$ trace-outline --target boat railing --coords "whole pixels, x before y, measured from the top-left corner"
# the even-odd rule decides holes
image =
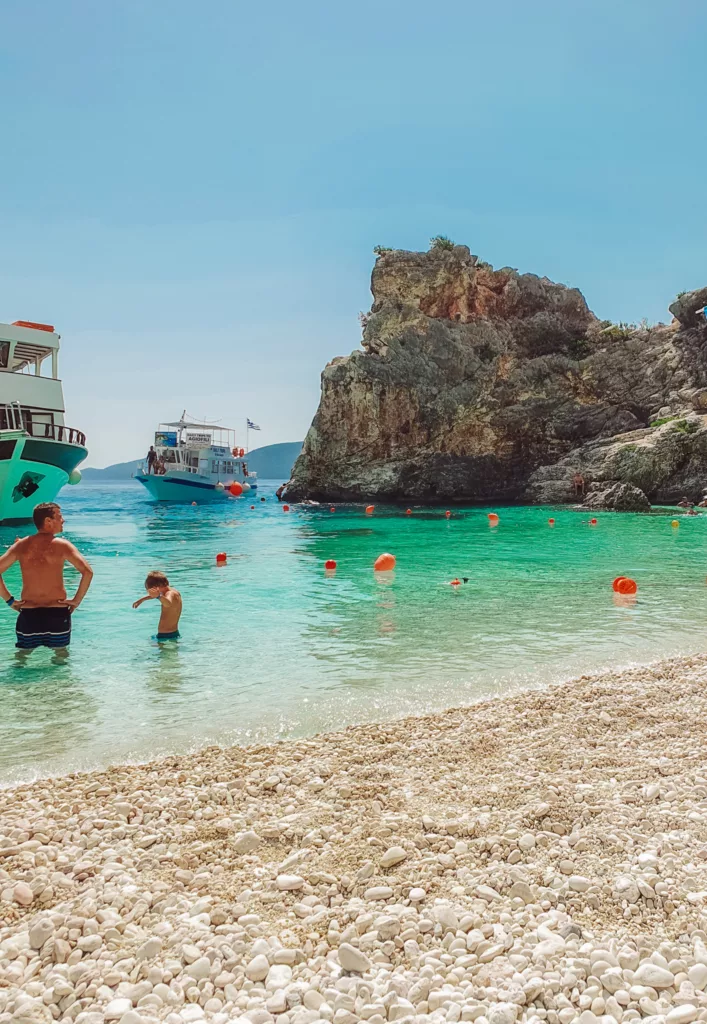
[[[33,438],[46,439],[84,446],[87,438],[83,432],[75,428],[52,423],[35,422],[28,420],[15,427],[10,425],[3,429],[22,430]]]

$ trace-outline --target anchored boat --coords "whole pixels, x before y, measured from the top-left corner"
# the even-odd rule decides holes
[[[206,424],[187,418],[185,411],[179,421],[161,424],[155,434],[153,447],[156,456],[153,461],[145,460],[134,477],[147,489],[154,500],[173,502],[200,502],[224,500],[231,496],[230,486],[236,482],[246,491],[257,488],[257,473],[248,471],[246,449],[236,447],[236,431],[217,424]]]
[[[7,524],[29,521],[36,504],[55,500],[60,489],[67,483],[78,483],[81,477],[77,467],[88,455],[82,431],[65,426],[63,387],[58,375],[58,357],[60,338],[53,326],[18,320],[12,324],[0,323],[0,523]],[[51,376],[43,374],[48,359]]]

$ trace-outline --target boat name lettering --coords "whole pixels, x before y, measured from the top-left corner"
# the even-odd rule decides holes
[[[187,432],[186,437],[187,444],[192,444],[196,443],[210,445],[212,440],[211,435],[206,433],[199,433]]]

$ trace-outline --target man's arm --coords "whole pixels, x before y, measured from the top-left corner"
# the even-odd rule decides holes
[[[77,591],[73,598],[66,600],[65,604],[72,611],[76,609],[80,604],[85,596],[90,586],[93,576],[93,571],[88,563],[79,552],[74,545],[65,540],[65,558],[81,573],[81,579]]]
[[[0,597],[7,603],[10,599],[11,595],[4,582],[2,575],[8,568],[18,560],[19,552],[20,542],[16,541],[5,553],[0,559]],[[13,609],[20,610],[22,602],[18,600],[12,602]]]

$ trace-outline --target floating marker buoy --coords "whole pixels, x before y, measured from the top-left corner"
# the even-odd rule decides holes
[[[405,513],[406,515],[410,515],[412,514],[412,510],[408,508]]]
[[[229,490],[230,494],[237,497],[243,493],[243,486],[237,481],[235,481],[230,484]]]
[[[216,554],[216,560],[217,564],[224,564],[227,560],[227,555],[224,551]]]
[[[375,506],[373,505],[368,505],[365,510],[367,514],[371,514],[374,512]]]
[[[490,525],[497,525],[499,521],[499,516],[495,513],[489,513],[488,518]]]
[[[198,502],[194,501],[190,504],[192,504],[192,506],[196,506]]]
[[[629,578],[624,578],[619,580],[617,587],[618,594],[629,595],[637,593],[637,585],[635,581]]]
[[[261,497],[260,500],[262,502],[264,502],[266,500],[265,497]]]
[[[245,494],[251,490],[251,486],[249,483],[245,482],[242,485],[242,489]]]
[[[374,567],[374,571],[389,571],[395,568],[396,562],[395,556],[389,553],[383,553],[375,560]]]
[[[337,565],[336,561],[332,559],[325,560],[325,569],[332,570],[336,569]]]
[[[551,518],[548,519],[548,524],[551,525],[555,525],[555,519],[551,517]]]
[[[451,586],[457,586],[461,585],[461,581],[457,578],[456,578],[449,582]]]
[[[255,506],[251,505],[250,508],[252,510],[256,509],[255,508]]]
[[[680,524],[678,520],[672,520],[671,525],[673,527],[679,527]]]
[[[335,507],[331,506],[333,507],[330,507],[330,512],[333,513],[336,511]]]
[[[615,578],[612,584],[612,588],[615,592],[619,592],[618,588],[621,581],[626,578],[622,576],[618,576],[620,577]]]
[[[589,520],[590,525],[597,525],[598,520],[595,518],[593,518]]]
[[[283,505],[283,512],[289,512],[290,510],[290,506],[288,505]]]
[[[448,518],[452,517],[451,516],[451,511],[449,510],[448,509],[445,513],[445,517]]]

